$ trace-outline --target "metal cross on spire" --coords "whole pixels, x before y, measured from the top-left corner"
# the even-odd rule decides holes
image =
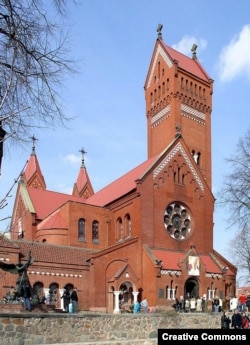
[[[159,39],[162,39],[162,33],[163,25],[162,24],[158,24],[157,28],[158,36]]]
[[[193,59],[196,59],[197,58],[197,54],[196,51],[198,46],[195,44],[194,43],[191,49]]]
[[[38,139],[34,136],[34,133],[32,137],[28,137],[32,140],[33,145],[32,148],[32,154],[35,154],[35,143]]]
[[[87,152],[82,148],[82,149],[78,151],[82,154],[82,167],[84,167],[85,166],[84,161],[84,156]]]

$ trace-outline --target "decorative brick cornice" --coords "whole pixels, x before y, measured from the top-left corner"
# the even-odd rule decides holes
[[[224,276],[222,274],[214,273],[207,273],[206,272],[205,277],[210,278],[215,278],[220,279]]]
[[[188,118],[203,124],[205,124],[205,122],[206,118],[205,113],[198,111],[198,110],[186,105],[182,103],[181,106],[181,115]]]
[[[158,125],[164,120],[168,117],[170,116],[170,105],[167,105],[167,106],[153,116],[151,120],[151,124],[152,128],[157,126]]]
[[[36,275],[43,275],[60,277],[81,278],[82,278],[82,275],[75,274],[69,273],[48,272],[44,271],[28,271],[29,274]]]
[[[161,270],[161,274],[164,275],[170,275],[170,276],[174,275],[178,276],[182,275],[182,272],[181,271],[171,270]]]

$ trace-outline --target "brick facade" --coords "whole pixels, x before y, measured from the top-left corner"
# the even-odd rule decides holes
[[[11,238],[25,258],[30,248],[36,261],[30,268],[29,275],[32,286],[39,281],[48,290],[51,284],[60,292],[64,285],[78,286],[81,309],[100,310],[111,312],[115,309],[114,291],[121,291],[119,302],[131,304],[136,297],[132,292],[138,292],[138,300],[147,297],[150,306],[170,306],[176,298],[206,295],[209,300],[217,294],[222,298],[235,294],[236,268],[213,249],[213,215],[215,198],[212,193],[211,158],[211,118],[213,82],[199,62],[195,55],[191,58],[183,55],[168,46],[158,36],[153,52],[145,84],[146,112],[148,140],[148,159],[132,170],[97,193],[94,192],[83,160],[73,191],[73,196],[47,190],[34,149],[18,187],[11,225]],[[7,250],[3,255],[8,256]]]

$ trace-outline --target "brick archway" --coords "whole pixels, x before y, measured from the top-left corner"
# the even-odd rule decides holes
[[[185,298],[191,298],[193,297],[198,298],[199,296],[199,283],[197,279],[195,278],[190,278],[185,282],[184,291]]]

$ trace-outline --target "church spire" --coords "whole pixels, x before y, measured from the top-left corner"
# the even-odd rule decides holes
[[[32,140],[32,151],[26,167],[24,171],[22,179],[25,183],[28,186],[40,189],[42,189],[46,190],[46,184],[42,173],[40,167],[36,154],[35,149],[35,143],[38,139],[33,135],[33,136],[29,138]]]
[[[81,166],[80,169],[77,179],[76,183],[75,183],[73,188],[72,195],[77,196],[84,197],[82,198],[87,198],[94,194],[94,191],[88,175],[87,170],[85,166],[85,161],[84,159],[86,153],[87,153],[82,147],[82,149],[78,151],[82,154]]]

